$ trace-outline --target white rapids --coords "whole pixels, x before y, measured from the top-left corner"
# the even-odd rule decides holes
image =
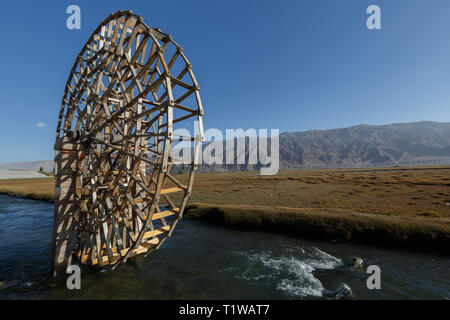
[[[256,282],[263,281],[269,283],[279,290],[292,297],[322,297],[325,290],[320,280],[314,276],[314,272],[318,270],[331,270],[342,264],[341,260],[329,254],[314,247],[312,250],[306,251],[301,248],[291,251],[289,255],[274,256],[271,251],[257,252],[238,251],[236,254],[248,258],[244,268],[239,270],[233,268],[233,272],[236,278],[251,282]]]

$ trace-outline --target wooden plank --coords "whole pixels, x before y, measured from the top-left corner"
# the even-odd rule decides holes
[[[155,220],[163,218],[169,216],[173,215],[178,214],[180,209],[179,208],[175,208],[173,209],[167,210],[159,212],[154,213],[152,217],[152,220]],[[144,220],[147,219],[147,216],[144,216],[143,218]]]
[[[134,256],[146,252],[150,247],[159,243],[159,238],[150,239],[142,243],[130,256]],[[82,264],[87,264],[94,265],[98,264],[97,256],[96,254],[94,259],[90,261],[89,260],[90,247],[87,251],[87,253],[82,255],[80,250],[75,254]],[[111,264],[116,261],[120,256],[118,252],[117,247],[112,248],[113,255]],[[108,261],[108,255],[101,255],[101,265],[105,265],[110,264]],[[122,256],[128,252],[128,248],[123,249],[119,251]],[[104,243],[103,248],[106,248],[106,245]],[[96,251],[96,246],[94,246],[94,250]]]
[[[171,210],[167,210],[160,212],[154,213],[152,217],[152,220],[154,220],[162,218],[173,215],[177,214],[179,212],[179,208],[176,208]]]
[[[160,194],[167,194],[182,191],[186,190],[187,188],[185,185],[184,188],[176,187],[174,187],[162,189],[161,190]],[[143,202],[150,201],[152,200],[142,199],[136,199],[135,202],[138,203]],[[156,193],[155,192],[154,190],[150,190],[152,191],[148,191],[152,194]]]
[[[166,194],[182,191],[186,190],[178,187],[173,187],[171,188],[166,188],[161,190],[161,194]]]
[[[169,231],[170,230],[170,226],[163,226],[163,227],[144,233],[143,239],[146,239],[157,236]]]

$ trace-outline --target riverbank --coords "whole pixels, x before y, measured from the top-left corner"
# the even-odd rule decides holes
[[[218,206],[201,204],[193,204],[186,208],[185,217],[199,219],[243,230],[256,230],[305,238],[344,242],[352,242],[417,249],[432,252],[447,253],[450,245],[450,219],[443,219],[391,216],[378,215],[359,213],[343,210],[323,210],[315,208],[295,208],[279,207],[275,208],[223,205]]]
[[[0,194],[6,194],[12,196],[37,200],[52,202],[54,201],[54,177],[49,178],[45,178],[36,178],[20,179],[0,180]]]
[[[405,167],[403,168],[382,168],[327,170],[295,170],[283,171],[273,176],[260,176],[258,172],[208,173],[196,174],[194,188],[185,217],[202,219],[238,228],[254,229],[303,237],[382,244],[444,252],[450,243],[450,167]],[[37,179],[0,180],[0,193],[39,200],[53,201],[53,178],[41,178]],[[187,179],[187,175],[179,175],[178,179],[182,181]]]

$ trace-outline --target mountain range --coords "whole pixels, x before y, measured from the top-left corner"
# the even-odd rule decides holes
[[[304,168],[323,167],[346,167],[427,164],[450,163],[450,123],[424,121],[422,122],[392,124],[379,126],[371,125],[362,125],[346,128],[320,131],[316,130],[303,132],[287,133],[280,134],[280,160],[282,167],[289,168],[300,167]]]
[[[435,165],[450,164],[450,122],[439,122],[424,121],[420,122],[391,124],[385,125],[359,125],[351,127],[327,130],[315,130],[299,132],[287,132],[280,134],[279,139],[280,169],[321,168],[343,168],[381,166],[412,165]],[[248,144],[246,144],[245,152],[246,156],[246,164],[218,165],[209,165],[203,164],[199,166],[199,171],[207,172],[222,171],[245,171],[261,168],[260,164],[252,165],[247,163],[249,151]],[[38,161],[0,164],[0,170],[33,170],[38,171],[41,166],[48,172],[53,171],[53,160],[48,160]],[[226,150],[224,141],[224,157],[225,159]],[[236,153],[232,156],[236,159]]]
[[[54,167],[54,161],[52,160],[41,160],[39,161],[22,162],[18,162],[6,163],[0,164],[0,170],[25,170],[40,171],[41,166],[42,167],[44,172],[52,172]]]
[[[360,125],[344,128],[325,130],[316,130],[297,132],[287,132],[280,134],[279,139],[280,169],[342,168],[350,168],[384,166],[417,165],[439,165],[450,164],[450,122],[442,122],[423,121],[411,123],[402,123],[383,125]],[[246,157],[246,164],[240,165],[200,165],[200,171],[244,171],[261,168],[261,164],[253,165],[247,164],[249,151],[247,138],[245,151]],[[224,159],[227,152],[224,141]]]

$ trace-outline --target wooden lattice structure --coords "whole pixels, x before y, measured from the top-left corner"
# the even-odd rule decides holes
[[[74,258],[83,265],[114,267],[134,256],[148,253],[159,248],[166,238],[170,236],[182,215],[192,188],[195,169],[195,157],[204,138],[202,120],[203,112],[198,85],[191,66],[182,49],[169,35],[146,25],[141,17],[129,11],[120,11],[111,15],[102,22],[91,36],[77,57],[66,84],[59,116],[55,149],[55,205],[52,268],[53,277],[63,275]],[[187,164],[188,172],[181,176],[171,174],[171,168],[178,160],[173,156],[172,147],[173,141],[187,141],[195,151]],[[182,136],[174,134],[175,127],[190,124],[196,126],[196,136]]]

